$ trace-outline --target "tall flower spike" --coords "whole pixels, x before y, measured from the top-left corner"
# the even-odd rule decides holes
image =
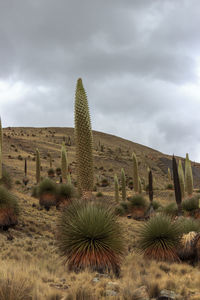
[[[89,109],[86,93],[83,86],[82,79],[79,78],[77,82],[75,100],[75,135],[76,149],[77,171],[77,176],[78,184],[82,193],[83,198],[90,198],[92,193],[93,187],[94,178],[93,163],[93,139]]]

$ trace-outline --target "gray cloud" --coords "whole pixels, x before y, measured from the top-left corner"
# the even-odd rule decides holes
[[[74,92],[77,78],[81,76],[88,95],[94,129],[112,133],[155,148],[164,152],[173,153],[183,155],[187,152],[191,152],[191,158],[200,160],[200,135],[198,131],[198,112],[200,108],[200,100],[198,96],[200,68],[199,52],[200,46],[198,29],[200,25],[200,20],[198,14],[200,3],[196,0],[133,0],[84,0],[62,0],[58,1],[50,0],[36,1],[26,0],[0,0],[0,113],[5,126],[73,126],[73,116]]]

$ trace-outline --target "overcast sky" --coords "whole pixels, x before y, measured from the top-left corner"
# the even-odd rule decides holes
[[[11,126],[35,126],[39,127],[56,126],[74,127],[74,99],[76,80],[81,76],[88,96],[93,129],[107,133],[111,133],[141,144],[149,146],[168,154],[174,154],[184,156],[187,151],[192,160],[200,161],[200,19],[200,0],[194,0],[9,0],[0,0],[0,113],[4,127]]]

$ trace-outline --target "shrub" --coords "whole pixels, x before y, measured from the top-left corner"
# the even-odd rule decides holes
[[[31,197],[37,198],[38,196],[38,186],[33,186],[32,189]]]
[[[129,199],[129,203],[128,205],[130,209],[137,207],[138,208],[146,208],[147,204],[147,202],[146,202],[145,198],[140,195],[136,195],[134,196]]]
[[[55,172],[53,168],[50,168],[48,171],[48,177],[53,178],[55,176]]]
[[[70,199],[74,197],[75,195],[75,190],[72,184],[67,184],[69,183],[65,184],[64,183],[62,184],[61,184],[58,186],[57,193],[58,196],[63,197],[66,199]]]
[[[166,189],[173,190],[173,184],[168,184],[166,187]]]
[[[145,257],[152,259],[168,261],[175,261],[179,259],[176,253],[176,249],[179,244],[180,240],[181,233],[180,226],[177,222],[173,222],[169,216],[159,214],[150,219],[150,220],[141,226],[139,230],[139,246],[140,252],[144,254]]]
[[[183,218],[179,218],[177,222],[180,225],[182,234],[188,234],[190,232],[200,232],[200,221],[198,220],[196,220],[191,218],[187,218],[181,217]]]
[[[98,192],[97,194],[96,192],[96,197],[103,197],[103,193],[102,192]]]
[[[191,212],[199,208],[199,196],[195,196],[197,197],[193,197],[186,199],[182,202],[182,206],[183,210],[190,212]]]
[[[3,300],[32,300],[33,284],[31,283],[29,278],[25,278],[23,277],[19,274],[9,273],[11,274],[6,273],[8,274],[1,274],[0,283],[0,299]]]
[[[13,195],[3,187],[0,187],[0,226],[6,229],[10,226],[13,226],[17,224],[17,218],[19,214],[19,208],[17,200],[14,195]]]
[[[2,173],[2,178],[0,180],[0,185],[2,185],[6,187],[7,189],[11,189],[12,187],[12,180],[10,174],[6,171],[7,170],[3,168]]]
[[[61,253],[64,258],[65,262],[68,262],[69,269],[72,270],[79,271],[83,269],[88,268],[94,271],[112,271],[118,276],[121,258],[124,250],[121,228],[111,207],[106,206],[101,203],[94,203],[86,201],[73,201],[68,207],[68,209],[63,212],[59,219],[58,228],[58,245]]]
[[[61,175],[61,168],[59,167],[57,168],[56,169],[56,175],[59,176]]]
[[[42,181],[41,182],[38,187],[38,195],[40,198],[40,205],[44,206],[47,210],[51,207],[50,206],[56,205],[56,200],[57,188],[55,182],[48,178],[47,178]]]
[[[173,202],[173,203],[168,204],[167,206],[163,207],[162,212],[167,215],[172,216],[176,216],[178,211],[176,203]]]
[[[161,206],[161,204],[159,202],[155,201],[152,202],[153,208],[155,210],[156,210],[160,208]]]
[[[108,179],[104,178],[103,180],[102,178],[101,185],[103,187],[107,187],[109,184]]]

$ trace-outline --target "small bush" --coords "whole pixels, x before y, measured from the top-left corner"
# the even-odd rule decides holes
[[[111,207],[106,206],[101,203],[93,203],[85,201],[73,201],[63,213],[60,217],[58,225],[58,244],[61,254],[66,262],[68,262],[69,270],[79,271],[83,269],[88,268],[94,271],[113,271],[117,276],[119,273],[119,269],[122,256],[124,252],[124,245],[122,235],[121,228]]]
[[[109,184],[108,179],[104,178],[103,180],[102,178],[101,185],[103,187],[107,187]]]
[[[49,178],[45,178],[45,179],[41,181],[38,187],[38,196],[42,196],[40,195],[47,193],[53,194],[55,195],[57,191],[57,187],[54,181],[50,180]]]
[[[166,189],[171,190],[173,190],[174,186],[173,188],[173,184],[168,184],[166,187]]]
[[[198,232],[196,233],[200,232],[200,221],[198,220],[196,220],[191,218],[187,218],[181,217],[183,218],[179,218],[177,222],[180,225],[182,234],[188,234],[190,232]]]
[[[20,185],[22,183],[18,180],[16,180],[15,183],[16,185]]]
[[[61,175],[61,168],[59,167],[57,168],[56,169],[56,175],[59,176]]]
[[[2,178],[0,180],[0,185],[2,185],[6,187],[7,189],[11,189],[12,187],[12,180],[10,174],[5,170],[7,169],[3,168],[2,173]]]
[[[159,202],[155,201],[152,202],[153,208],[155,210],[156,210],[160,208],[161,206],[161,204]]]
[[[38,186],[34,186],[33,185],[32,190],[31,196],[35,198],[38,198]]]
[[[140,195],[136,195],[134,196],[129,199],[129,203],[128,205],[129,209],[136,208],[134,207],[141,208],[146,208],[147,206],[147,202],[145,198]]]
[[[70,199],[74,197],[75,195],[75,190],[72,184],[66,183],[68,184],[63,184],[65,183],[61,184],[60,184],[57,189],[57,193],[58,197],[61,197],[66,199]]]
[[[55,176],[55,172],[53,168],[50,168],[48,171],[48,176],[49,178],[53,178]]]
[[[173,203],[168,204],[167,206],[163,207],[162,212],[167,215],[172,216],[176,216],[178,212],[176,203],[173,202]]]
[[[19,214],[19,208],[17,200],[14,195],[13,195],[7,190],[3,187],[0,187],[0,226],[4,228],[8,228],[9,226],[13,226],[17,224],[17,218]]]
[[[180,225],[176,222],[172,221],[171,217],[164,215],[159,214],[153,217],[147,222],[142,225],[139,230],[139,238],[138,245],[140,252],[144,254],[145,257],[158,260],[171,261],[175,261],[179,259],[176,253],[177,246],[178,246],[180,241],[181,233]]]
[[[96,192],[96,197],[103,197],[103,193],[102,192],[98,192],[97,194]]]
[[[186,199],[182,202],[182,206],[183,210],[190,212],[191,212],[199,208],[199,196],[197,196],[190,198]]]

